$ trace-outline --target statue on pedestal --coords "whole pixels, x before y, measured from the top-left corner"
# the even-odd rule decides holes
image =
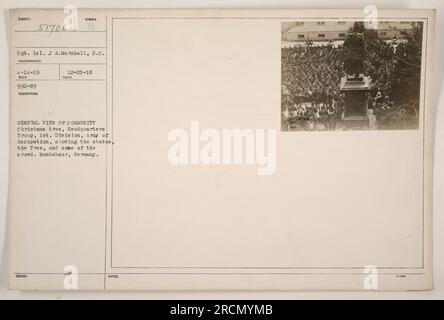
[[[345,101],[343,123],[346,128],[360,127],[358,128],[369,127],[369,122],[367,102],[367,94],[370,88],[370,78],[365,76],[364,75],[364,61],[366,57],[366,53],[363,33],[355,31],[347,34],[346,39],[344,42],[344,66],[346,74],[341,80],[340,89],[345,94]]]
[[[365,48],[363,34],[361,33],[349,33],[344,43],[344,56],[345,54],[344,65],[345,71],[347,75],[353,75],[355,80],[359,79],[360,75],[362,75],[364,70]]]

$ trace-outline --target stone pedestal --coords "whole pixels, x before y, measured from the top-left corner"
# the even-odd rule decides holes
[[[344,127],[349,128],[369,128],[369,119],[368,114],[366,93],[370,90],[370,78],[361,75],[357,77],[351,76],[346,76],[341,79],[340,91],[345,94],[343,123]]]

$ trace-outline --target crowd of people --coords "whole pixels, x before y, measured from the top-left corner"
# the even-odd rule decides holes
[[[344,73],[343,66],[343,61],[341,55],[342,47],[335,47],[332,45],[325,45],[321,46],[295,47],[282,48],[282,78],[284,86],[289,90],[294,98],[309,98],[317,101],[330,99],[339,95],[339,83],[341,78]]]
[[[329,103],[321,101],[322,102],[304,102],[296,103],[283,111],[283,121],[284,119],[283,127],[292,130],[336,130],[337,122],[342,121],[344,106],[342,96],[338,99],[332,99]]]
[[[344,94],[340,90],[340,80],[345,75],[344,64],[344,50],[343,45],[334,45],[330,43],[318,45],[311,43],[304,46],[282,47],[282,126],[284,130],[333,130],[344,129],[342,121],[344,114]],[[400,43],[379,42],[370,55],[364,62],[364,75],[371,77],[371,87],[367,95],[367,108],[370,109],[374,127],[380,129],[388,129],[401,127],[410,128],[417,125],[419,102],[413,98],[409,101],[395,102],[392,94],[397,81],[393,81],[393,74],[396,67],[397,57],[402,55],[405,45]]]

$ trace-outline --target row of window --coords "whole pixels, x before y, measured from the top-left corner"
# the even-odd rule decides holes
[[[299,21],[295,23],[297,27],[298,26],[303,26],[305,22],[301,21]],[[344,21],[337,21],[337,24],[342,25],[344,25],[348,22]],[[324,21],[319,21],[318,20],[317,25],[324,25],[327,23]]]
[[[340,33],[337,35],[341,38],[345,38],[346,34],[344,33]],[[318,38],[324,38],[327,36],[324,34],[318,34]],[[305,37],[305,35],[303,34],[299,34],[298,37],[300,39],[304,39]]]
[[[344,38],[346,37],[346,33],[339,33],[338,36],[340,38]],[[326,36],[325,34],[321,33],[319,35],[318,33],[318,38],[325,38]],[[303,34],[299,34],[298,37],[300,39],[304,39],[305,37],[305,35]],[[388,34],[385,32],[380,32],[379,35],[381,36],[385,36]]]

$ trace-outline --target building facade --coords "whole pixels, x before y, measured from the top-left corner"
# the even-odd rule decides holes
[[[307,40],[316,41],[336,41],[345,40],[346,35],[352,28],[354,24],[354,21],[339,21],[307,21],[287,22],[283,23],[282,30],[282,40],[288,42],[306,42]],[[415,22],[405,21],[380,21],[376,30],[381,38],[385,40],[400,39],[404,38],[404,32],[412,30],[415,25]]]

